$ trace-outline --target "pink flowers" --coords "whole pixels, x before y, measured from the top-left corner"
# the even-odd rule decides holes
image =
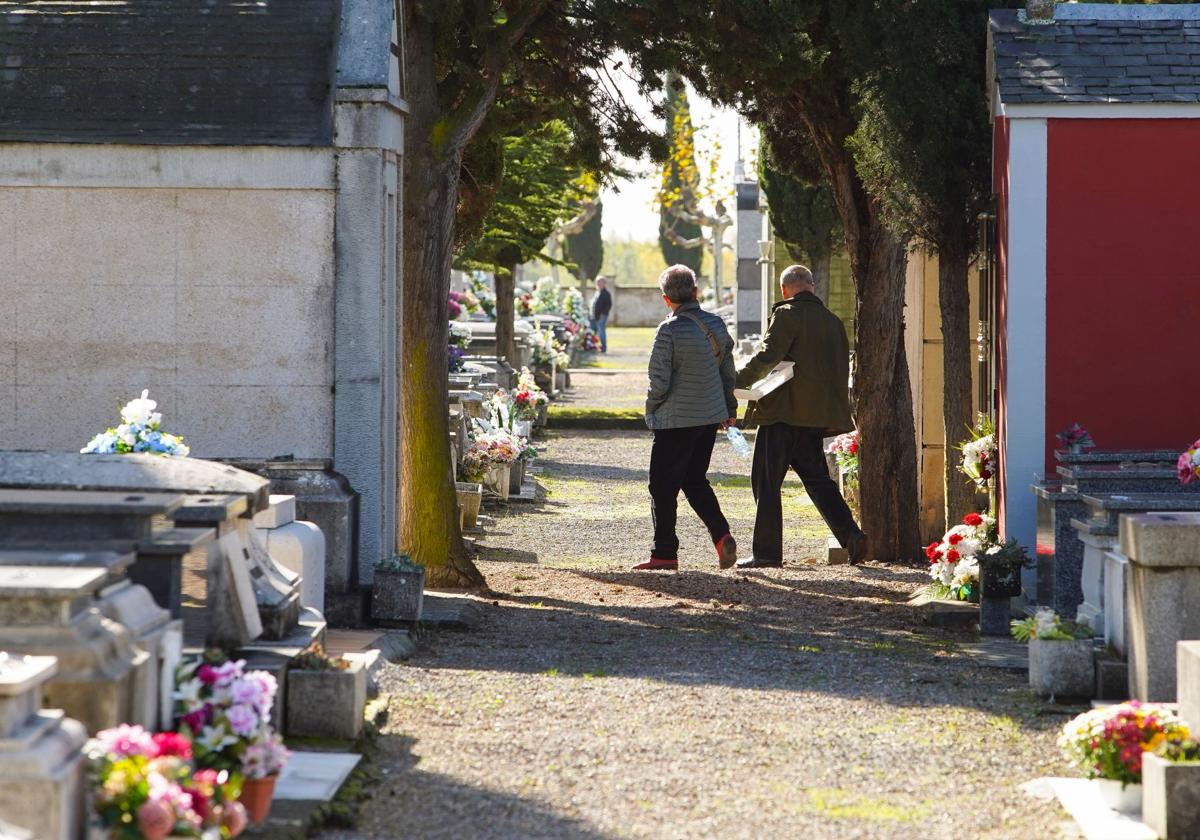
[[[175,711],[178,725],[192,736],[191,746],[198,764],[202,767],[247,774],[247,757],[258,746],[268,750],[268,755],[275,759],[273,772],[278,772],[286,758],[271,726],[270,717],[277,688],[276,680],[270,673],[262,671],[246,671],[244,660],[230,660],[217,665],[209,663],[190,663],[180,667],[176,674]],[[264,763],[257,759],[256,768]]]
[[[117,727],[99,732],[96,737],[98,742],[105,752],[117,757],[141,756],[149,758],[158,756],[158,750],[150,733],[140,726],[133,726],[122,724]]]
[[[1181,453],[1177,461],[1177,471],[1181,483],[1187,484],[1196,479],[1200,479],[1200,440],[1198,440],[1186,451]]]
[[[152,739],[155,752],[153,757],[171,756],[187,760],[192,759],[192,747],[190,739],[176,732],[162,732],[153,734]]]

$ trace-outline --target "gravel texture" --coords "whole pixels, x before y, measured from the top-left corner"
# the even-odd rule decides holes
[[[356,830],[324,833],[326,840],[373,838],[955,838],[1051,838],[1059,835],[1064,815],[1056,806],[1028,798],[1017,787],[1028,778],[1066,773],[1054,743],[1058,728],[1076,710],[1046,705],[1029,693],[1023,674],[977,666],[957,646],[971,637],[922,627],[907,600],[927,579],[922,570],[871,564],[857,567],[815,565],[828,533],[797,484],[788,483],[785,568],[747,573],[721,572],[699,521],[681,505],[681,572],[640,574],[627,569],[648,555],[647,433],[578,431],[550,436],[540,467],[548,496],[542,504],[501,509],[481,545],[480,567],[489,581],[480,627],[467,633],[430,633],[409,662],[385,667],[381,689],[390,695],[389,720],[375,759],[379,775]],[[736,534],[748,549],[753,512],[747,464],[721,442],[712,475]]]

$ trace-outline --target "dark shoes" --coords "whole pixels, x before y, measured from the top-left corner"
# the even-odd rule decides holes
[[[736,562],[736,568],[741,569],[770,568],[779,568],[783,565],[781,560],[767,560],[753,557]]]
[[[656,558],[652,556],[648,561],[634,566],[634,570],[677,570],[679,562],[675,559]]]
[[[850,564],[855,565],[862,563],[867,558],[868,550],[868,540],[865,534],[860,531],[857,535],[851,537],[845,547],[848,552]]]
[[[736,542],[731,534],[726,534],[719,540],[715,544],[720,569],[728,569],[733,566],[737,559],[737,549]]]

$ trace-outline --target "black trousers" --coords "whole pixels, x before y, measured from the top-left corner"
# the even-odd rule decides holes
[[[848,539],[861,533],[835,482],[830,476],[822,445],[825,431],[821,429],[780,424],[773,424],[760,427],[755,440],[751,482],[757,509],[753,540],[753,554],[755,558],[769,561],[782,560],[782,523],[781,486],[789,468],[795,471],[803,483],[806,491],[834,535],[844,547],[848,545]]]
[[[706,475],[715,443],[717,425],[655,430],[650,462],[649,481],[654,529],[653,558],[677,559],[679,543],[676,533],[678,494],[682,490],[691,506],[706,526],[714,543],[729,532],[729,526]]]

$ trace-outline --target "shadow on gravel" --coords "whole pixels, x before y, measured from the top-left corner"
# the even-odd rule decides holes
[[[854,578],[838,580],[696,572],[673,574],[556,570],[581,580],[565,598],[531,583],[528,591],[492,592],[487,596],[499,606],[486,612],[484,624],[473,637],[432,637],[410,664],[437,669],[498,671],[590,680],[613,677],[683,685],[717,685],[759,691],[816,692],[833,698],[880,701],[894,707],[926,711],[932,706],[980,709],[1012,717],[1016,725],[1041,730],[1048,725],[1021,679],[1008,672],[985,667],[955,652],[956,644],[974,636],[924,627],[905,603],[906,584],[921,578],[919,571],[881,567],[855,567]]]
[[[389,734],[379,737],[380,754],[375,757],[375,764],[389,768],[389,775],[377,779],[372,791],[373,798],[384,804],[386,811],[396,814],[397,823],[389,826],[371,826],[370,836],[381,838],[420,837],[424,840],[445,839],[518,837],[527,838],[561,838],[568,840],[604,840],[608,836],[582,822],[555,812],[537,801],[463,783],[446,775],[421,771],[418,757],[411,751],[416,740],[406,735]],[[412,816],[436,815],[437,825],[413,824]]]

